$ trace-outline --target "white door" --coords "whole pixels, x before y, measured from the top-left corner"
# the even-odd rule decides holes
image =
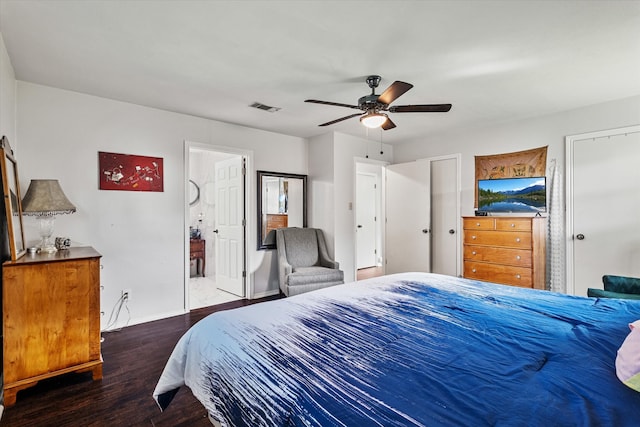
[[[422,161],[391,165],[386,167],[386,184],[385,188],[386,202],[386,229],[385,234],[386,274],[411,271],[430,272],[430,173],[429,162]]]
[[[215,183],[216,193],[215,208],[216,212],[215,249],[216,279],[216,287],[240,297],[245,297],[244,275],[244,260],[245,210],[244,203],[245,199],[244,190],[245,183],[244,174],[244,160],[241,156],[215,163],[215,172],[216,176]]]
[[[376,179],[375,175],[357,173],[356,178],[356,216],[357,228],[356,232],[357,244],[357,269],[372,267],[376,265],[376,255],[377,251],[376,244]]]
[[[569,231],[572,239],[569,253],[573,253],[573,285],[575,295],[586,296],[588,287],[602,288],[602,276],[606,274],[640,277],[640,168],[637,163],[640,158],[640,132],[579,140],[573,141],[572,188],[572,215],[573,229]]]
[[[459,274],[459,245],[460,240],[459,231],[460,223],[457,157],[452,157],[430,160],[431,178],[431,261],[431,271],[435,273],[455,276]]]

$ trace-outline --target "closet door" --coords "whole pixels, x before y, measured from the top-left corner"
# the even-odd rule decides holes
[[[386,274],[402,272],[430,272],[430,177],[430,163],[425,161],[416,161],[407,163],[391,165],[386,167],[386,221],[385,244],[386,263],[385,270]]]
[[[569,280],[567,292],[586,297],[588,287],[602,288],[602,275],[609,274],[640,277],[640,127],[627,128],[624,132],[601,133],[579,136],[569,143],[573,146],[568,148],[569,169],[568,207],[569,241],[567,253]]]

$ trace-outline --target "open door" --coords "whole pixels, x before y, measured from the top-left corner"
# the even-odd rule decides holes
[[[245,183],[245,159],[239,156],[215,163],[216,220],[215,241],[216,287],[225,291],[241,297],[245,297],[245,279],[246,275],[244,263],[245,255],[245,197],[244,193]]]
[[[405,163],[386,166],[386,230],[385,234],[386,274],[415,271],[430,273],[430,162],[422,161]]]
[[[358,173],[356,176],[356,214],[357,228],[356,232],[357,246],[357,269],[372,267],[376,266],[377,248],[376,243],[377,239],[376,226],[376,179],[375,175]]]

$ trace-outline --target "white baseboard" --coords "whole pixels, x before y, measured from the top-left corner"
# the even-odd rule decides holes
[[[277,295],[281,292],[280,291],[279,289],[275,290],[272,290],[264,292],[254,294],[252,299],[258,299],[272,296]]]

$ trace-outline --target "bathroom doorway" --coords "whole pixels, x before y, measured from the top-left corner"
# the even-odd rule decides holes
[[[246,227],[246,182],[245,175],[247,156],[241,152],[226,148],[186,142],[185,151],[187,178],[186,202],[187,206],[186,225],[186,267],[185,306],[190,310],[242,299],[246,297]],[[237,218],[233,218],[227,213],[232,211]]]

